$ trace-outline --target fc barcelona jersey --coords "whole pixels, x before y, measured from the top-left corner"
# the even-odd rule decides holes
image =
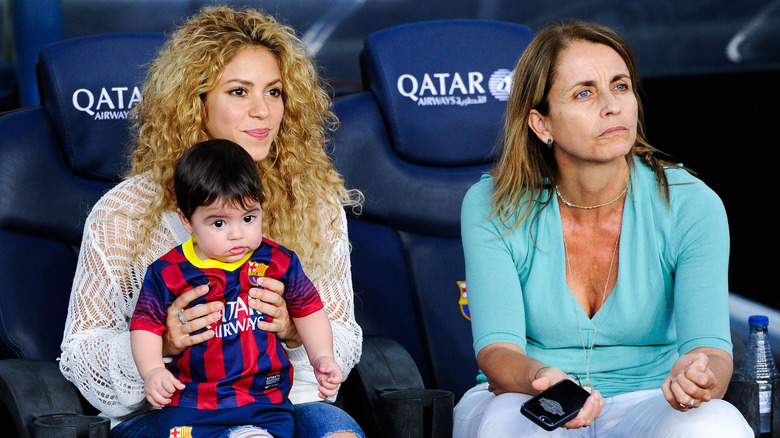
[[[305,274],[295,253],[267,239],[253,252],[240,261],[232,263],[199,259],[194,250],[194,238],[166,253],[148,268],[129,330],[145,330],[161,335],[165,332],[166,310],[178,295],[194,287],[209,284],[209,293],[195,300],[190,307],[212,301],[223,301],[222,320],[208,327],[217,335],[208,341],[190,347],[170,362],[167,367],[187,388],[174,394],[170,405],[200,409],[217,409],[238,407],[257,402],[278,404],[285,400],[291,388],[293,368],[275,334],[257,329],[257,322],[268,319],[265,315],[250,308],[248,290],[257,286],[257,278],[265,276],[275,278],[285,283],[284,297],[291,317],[303,317],[324,308],[315,287]]]

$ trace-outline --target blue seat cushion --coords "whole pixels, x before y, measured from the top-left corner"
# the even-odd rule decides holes
[[[126,156],[130,146],[128,110],[140,101],[140,85],[143,81],[147,65],[156,55],[164,40],[164,35],[155,33],[135,33],[130,34],[100,35],[64,40],[43,48],[39,55],[37,73],[41,99],[49,114],[63,149],[62,154],[69,169],[76,175],[86,178],[117,182],[125,172]]]
[[[366,79],[381,108],[388,129],[393,150],[403,160],[416,164],[436,166],[470,166],[488,163],[494,157],[511,84],[511,74],[517,59],[534,34],[527,26],[511,23],[482,20],[443,20],[402,25],[374,33],[366,38],[363,55]]]

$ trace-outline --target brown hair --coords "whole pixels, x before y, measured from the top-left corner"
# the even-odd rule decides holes
[[[613,30],[599,25],[578,21],[547,27],[536,35],[517,62],[513,75],[513,85],[506,111],[502,151],[495,168],[491,173],[494,178],[491,216],[496,215],[503,224],[511,229],[517,228],[528,216],[534,204],[549,205],[552,195],[542,199],[543,192],[556,184],[557,165],[553,154],[547,151],[547,146],[533,132],[529,126],[528,121],[531,110],[535,109],[545,116],[549,110],[548,93],[555,79],[555,68],[562,52],[573,44],[582,41],[606,45],[616,51],[628,68],[638,106],[637,140],[626,156],[629,164],[633,164],[633,157],[637,156],[654,171],[660,190],[668,203],[669,193],[668,184],[663,168],[671,164],[658,158],[659,152],[647,142],[644,131],[641,100],[638,93],[639,75],[634,55],[628,43]],[[525,199],[525,208],[520,207]]]
[[[261,205],[264,199],[262,181],[251,155],[239,145],[227,139],[214,139],[198,143],[186,150],[177,164],[174,177],[174,185],[178,209],[186,219],[191,221],[193,214],[198,207],[208,206],[216,202],[221,202],[226,205],[247,210],[249,205]]]

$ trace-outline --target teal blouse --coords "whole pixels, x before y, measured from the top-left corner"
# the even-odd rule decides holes
[[[731,353],[728,301],[728,280],[729,232],[725,210],[718,196],[701,181],[682,169],[672,168],[665,170],[670,186],[670,205],[659,194],[654,173],[637,159],[633,165],[623,213],[617,284],[601,309],[592,319],[587,316],[567,286],[563,237],[559,206],[555,201],[542,208],[535,221],[526,221],[511,233],[494,217],[488,218],[493,177],[485,175],[466,194],[462,207],[462,232],[474,348],[476,352],[493,343],[504,342],[519,345],[530,357],[579,375],[584,385],[586,362],[582,344],[589,348],[600,317],[590,362],[590,383],[606,397],[637,390],[659,388],[678,356],[698,347],[715,347]],[[477,382],[487,381],[480,371]]]

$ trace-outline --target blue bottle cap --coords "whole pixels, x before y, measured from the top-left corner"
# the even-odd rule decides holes
[[[749,325],[752,326],[768,326],[768,317],[763,315],[751,315],[749,318]]]

